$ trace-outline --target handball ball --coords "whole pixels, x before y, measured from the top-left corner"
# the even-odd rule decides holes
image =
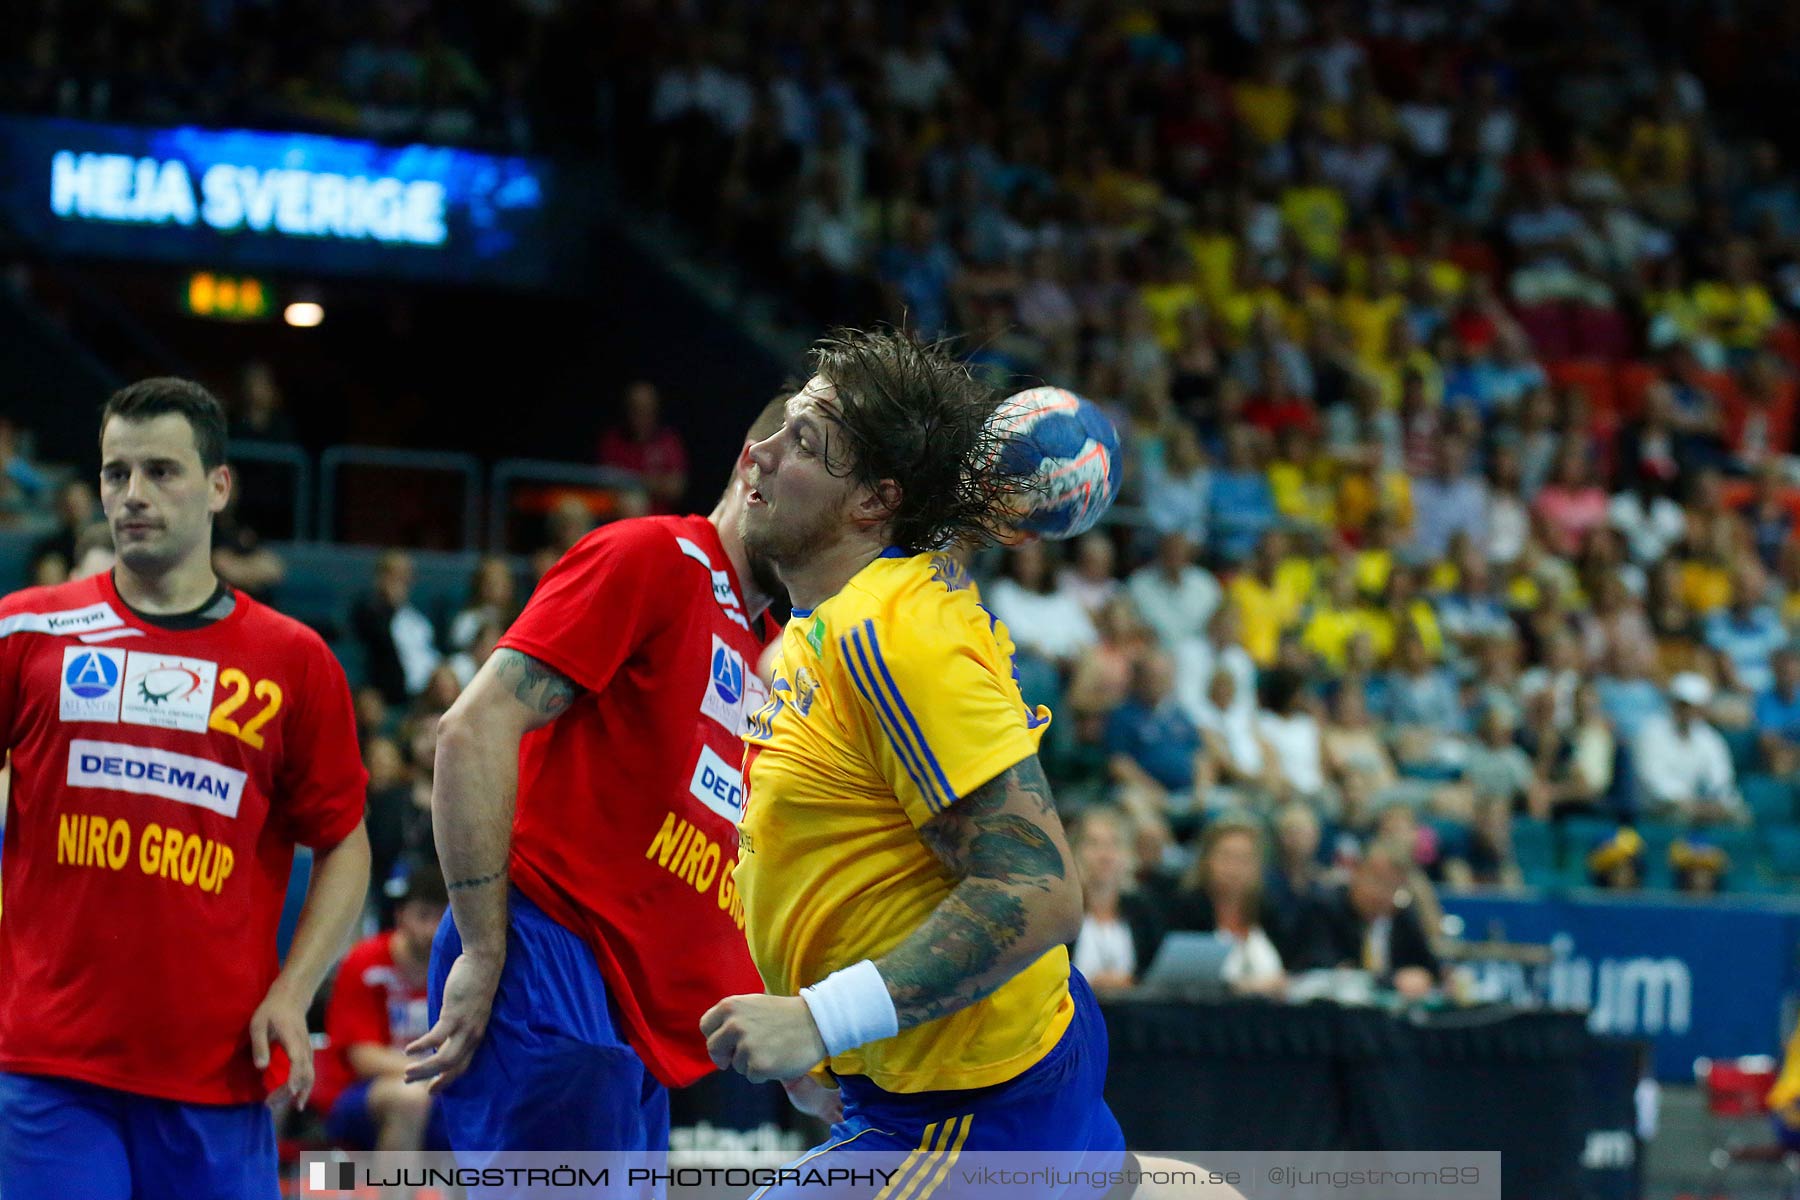
[[[993,427],[1007,439],[999,463],[1007,473],[1031,478],[1030,510],[1018,523],[1019,528],[1056,541],[1076,537],[1090,529],[1114,502],[1120,489],[1122,464],[1117,433],[1111,421],[1096,404],[1065,389],[1043,386],[1019,392],[1002,402],[992,419]]]

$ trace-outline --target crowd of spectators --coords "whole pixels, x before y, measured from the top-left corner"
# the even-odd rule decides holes
[[[549,35],[562,4],[330,3],[186,3],[181,0],[73,0],[16,10],[0,17],[0,108],[41,115],[152,124],[183,122],[313,131],[394,141],[412,140],[522,150],[537,147],[546,96],[542,75],[571,78],[582,62],[559,59],[559,50],[574,47]]]
[[[1576,874],[1602,886],[1639,886],[1654,877],[1697,892],[1754,885],[1758,844],[1747,826],[1792,824],[1800,692],[1795,363],[1800,363],[1800,188],[1774,132],[1743,105],[1746,27],[1731,16],[1681,6],[1516,2],[1452,5],[1243,0],[1218,4],[928,6],[891,15],[857,7],[805,22],[786,4],[736,10],[677,39],[645,82],[633,172],[645,200],[787,288],[808,321],[881,313],[926,335],[958,335],[973,366],[1001,388],[1034,378],[1071,387],[1111,408],[1124,438],[1134,521],[1068,546],[1012,550],[986,595],[1018,639],[1021,683],[1057,710],[1047,764],[1071,812],[1104,813],[1100,870],[1122,843],[1139,889],[1102,888],[1100,972],[1115,973],[1120,930],[1146,927],[1117,897],[1148,894],[1207,860],[1212,829],[1241,823],[1263,836],[1296,813],[1323,825],[1320,857],[1339,878],[1275,944],[1314,966],[1353,962],[1331,912],[1383,921],[1374,878],[1389,861],[1410,901],[1434,887],[1567,879],[1539,849],[1553,821]]]

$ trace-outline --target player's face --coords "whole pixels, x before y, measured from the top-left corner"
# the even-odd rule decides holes
[[[101,503],[114,538],[119,563],[139,574],[160,575],[210,551],[211,516],[223,510],[230,495],[230,474],[223,465],[209,472],[201,465],[191,425],[179,414],[164,414],[144,420],[110,419],[102,433]]]
[[[750,446],[749,494],[743,514],[741,532],[747,551],[780,567],[797,565],[834,540],[849,518],[849,508],[858,486],[848,474],[843,439],[833,414],[836,391],[824,380],[816,376],[787,404],[785,425],[773,435]]]

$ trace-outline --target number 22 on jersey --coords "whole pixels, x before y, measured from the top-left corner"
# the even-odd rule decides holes
[[[257,679],[253,685],[243,670],[233,667],[222,671],[218,678],[219,687],[229,693],[212,709],[208,727],[238,739],[255,749],[264,749],[265,743],[261,730],[280,710],[284,698],[280,686],[270,679]],[[262,708],[240,723],[236,715],[253,697],[262,704]]]

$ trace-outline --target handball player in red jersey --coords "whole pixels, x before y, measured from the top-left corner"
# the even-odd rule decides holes
[[[743,795],[741,731],[767,695],[755,666],[776,630],[764,613],[777,584],[744,550],[737,524],[747,498],[747,459],[740,453],[730,484],[710,516],[656,516],[616,521],[586,536],[552,568],[488,661],[440,723],[431,811],[452,907],[434,944],[429,984],[432,1029],[408,1049],[433,1052],[410,1070],[409,1079],[435,1078],[451,1143],[466,1164],[498,1151],[574,1150],[664,1151],[669,1140],[668,1088],[688,1085],[714,1069],[698,1029],[699,1017],[719,996],[762,989],[743,937],[743,910],[732,880]],[[753,427],[745,447],[780,428],[783,412],[771,404]],[[825,1090],[802,1080],[790,1090],[800,1106],[829,1107]]]
[[[345,674],[318,635],[223,584],[211,570],[211,525],[231,494],[224,417],[218,401],[197,383],[163,377],[135,383],[110,397],[101,415],[101,496],[118,554],[113,572],[0,599],[0,750],[10,754],[12,782],[4,839],[4,919],[0,921],[0,1194],[8,1200],[237,1200],[278,1196],[276,1145],[263,1077],[275,1042],[292,1062],[285,1089],[303,1107],[314,1075],[304,1011],[365,902],[370,856],[362,823],[365,783]],[[276,932],[297,844],[314,848],[312,883],[286,962],[277,963]]]

